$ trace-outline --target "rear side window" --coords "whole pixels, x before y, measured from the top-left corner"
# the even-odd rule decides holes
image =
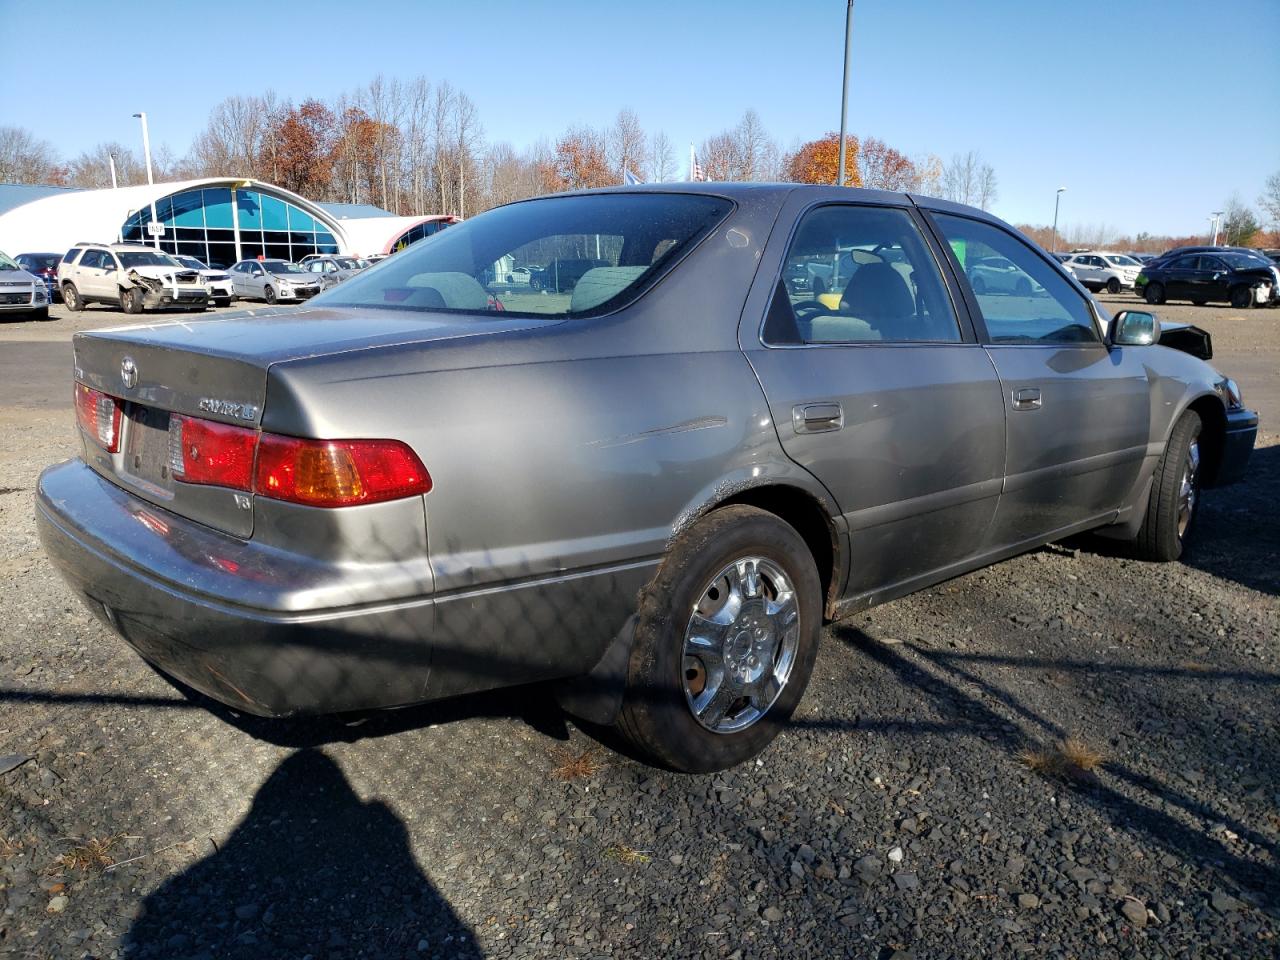
[[[1089,306],[1062,274],[1042,258],[1025,242],[989,223],[952,215],[935,213],[934,218],[966,277],[977,301],[992,343],[1071,343],[1096,342],[1100,340]],[[986,267],[993,258],[1009,266],[998,271]]]
[[[733,208],[727,199],[695,194],[619,193],[541,198],[497,208],[408,247],[378,269],[362,273],[322,294],[316,301],[332,305],[387,309],[483,313],[496,310],[526,316],[574,317],[600,314],[627,304],[653,283],[682,255],[717,226]]]
[[[913,219],[906,211],[894,208],[833,205],[816,208],[803,217],[787,254],[782,277],[766,321],[764,339],[771,344],[889,342],[957,342],[962,340],[956,317],[935,260]]]

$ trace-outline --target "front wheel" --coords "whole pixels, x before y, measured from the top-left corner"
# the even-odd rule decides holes
[[[971,277],[971,285],[975,295],[984,295],[986,292],[986,285],[984,280],[980,277]]]
[[[277,301],[277,295],[275,289],[270,285],[266,285],[264,292],[265,301],[269,304],[275,304]]]
[[[1238,309],[1246,309],[1252,305],[1253,295],[1251,288],[1240,286],[1232,290],[1230,296],[1230,302],[1232,307]]]
[[[232,302],[230,297],[214,298],[214,305],[219,308],[225,308],[230,306]]]
[[[135,287],[121,291],[120,297],[120,305],[122,310],[127,314],[138,314],[143,312],[143,299],[141,290]]]
[[[1144,299],[1148,304],[1157,305],[1165,302],[1165,291],[1163,285],[1157,282],[1152,282],[1147,285],[1144,291]]]
[[[673,546],[641,603],[619,725],[624,736],[650,759],[679,771],[702,773],[725,769],[756,756],[774,739],[797,706],[812,672],[821,624],[821,584],[811,552],[796,530],[774,515],[753,507],[737,505],[714,511],[693,525]]]
[[[1121,289],[1120,281],[1117,278],[1113,277],[1108,279],[1106,286],[1107,293],[1114,295],[1119,293]]]
[[[1173,561],[1181,556],[1192,534],[1200,501],[1201,481],[1201,454],[1200,439],[1202,424],[1199,414],[1189,410],[1182,415],[1175,425],[1164,453],[1154,473],[1145,517],[1134,544],[1134,552],[1139,559],[1158,561]]]
[[[1029,279],[1025,277],[1020,277],[1017,281],[1015,287],[1016,294],[1021,297],[1027,297],[1031,295],[1031,285]]]
[[[66,283],[62,289],[62,295],[64,304],[70,312],[78,312],[84,309],[84,304],[80,297],[76,288],[72,283]]]

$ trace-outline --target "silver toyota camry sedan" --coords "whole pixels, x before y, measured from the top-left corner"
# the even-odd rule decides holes
[[[1202,492],[1242,475],[1258,428],[1236,385],[1211,366],[1208,334],[1132,310],[1111,318],[1058,262],[1007,225],[980,211],[919,196],[810,186],[683,184],[568,194],[513,203],[454,226],[299,306],[76,335],[74,390],[82,454],[41,475],[36,513],[46,550],[88,606],[156,667],[238,710],[269,716],[393,707],[533,681],[554,680],[566,710],[619,727],[654,762],[691,772],[721,769],[758,754],[788,721],[810,680],[822,624],[1068,535],[1095,529],[1149,560],[1176,560],[1194,535]],[[1017,278],[976,291],[972,267],[997,260]],[[537,287],[508,281],[520,269],[557,279]]]

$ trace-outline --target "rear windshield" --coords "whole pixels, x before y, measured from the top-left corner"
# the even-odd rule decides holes
[[[318,300],[334,306],[476,313],[501,310],[515,315],[567,317],[597,314],[618,308],[640,294],[678,258],[719,224],[733,207],[727,199],[702,195],[653,193],[618,193],[541,198],[495,209],[421,241],[320,296]]]
[[[142,266],[173,266],[176,262],[166,255],[158,252],[134,252],[117,252],[117,256],[123,268],[130,268]]]

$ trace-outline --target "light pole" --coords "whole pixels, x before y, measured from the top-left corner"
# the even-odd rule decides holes
[[[847,121],[847,107],[851,52],[851,34],[854,0],[848,0],[847,6],[843,73],[842,94],[837,185],[844,186],[846,177],[846,161],[845,152]]]
[[[1212,213],[1213,219],[1213,234],[1211,244],[1213,246],[1218,246],[1218,241],[1220,219],[1223,215],[1224,211],[1217,211]]]
[[[112,189],[118,189],[118,182],[115,161],[115,153],[109,153],[109,164],[112,187]]]
[[[1061,193],[1065,191],[1067,187],[1063,186],[1058,188],[1055,195],[1055,209],[1052,232],[1052,246],[1051,253],[1056,252],[1057,238],[1057,226],[1059,210],[1060,197]]]
[[[144,157],[146,168],[148,185],[154,185],[147,119],[145,111],[131,115],[135,118],[140,119],[142,129],[144,152]],[[152,235],[153,244],[158,251],[160,249],[159,234],[152,231],[156,229],[150,225],[157,223],[156,209],[154,199],[154,190],[152,194],[150,205],[150,223],[147,231]]]

